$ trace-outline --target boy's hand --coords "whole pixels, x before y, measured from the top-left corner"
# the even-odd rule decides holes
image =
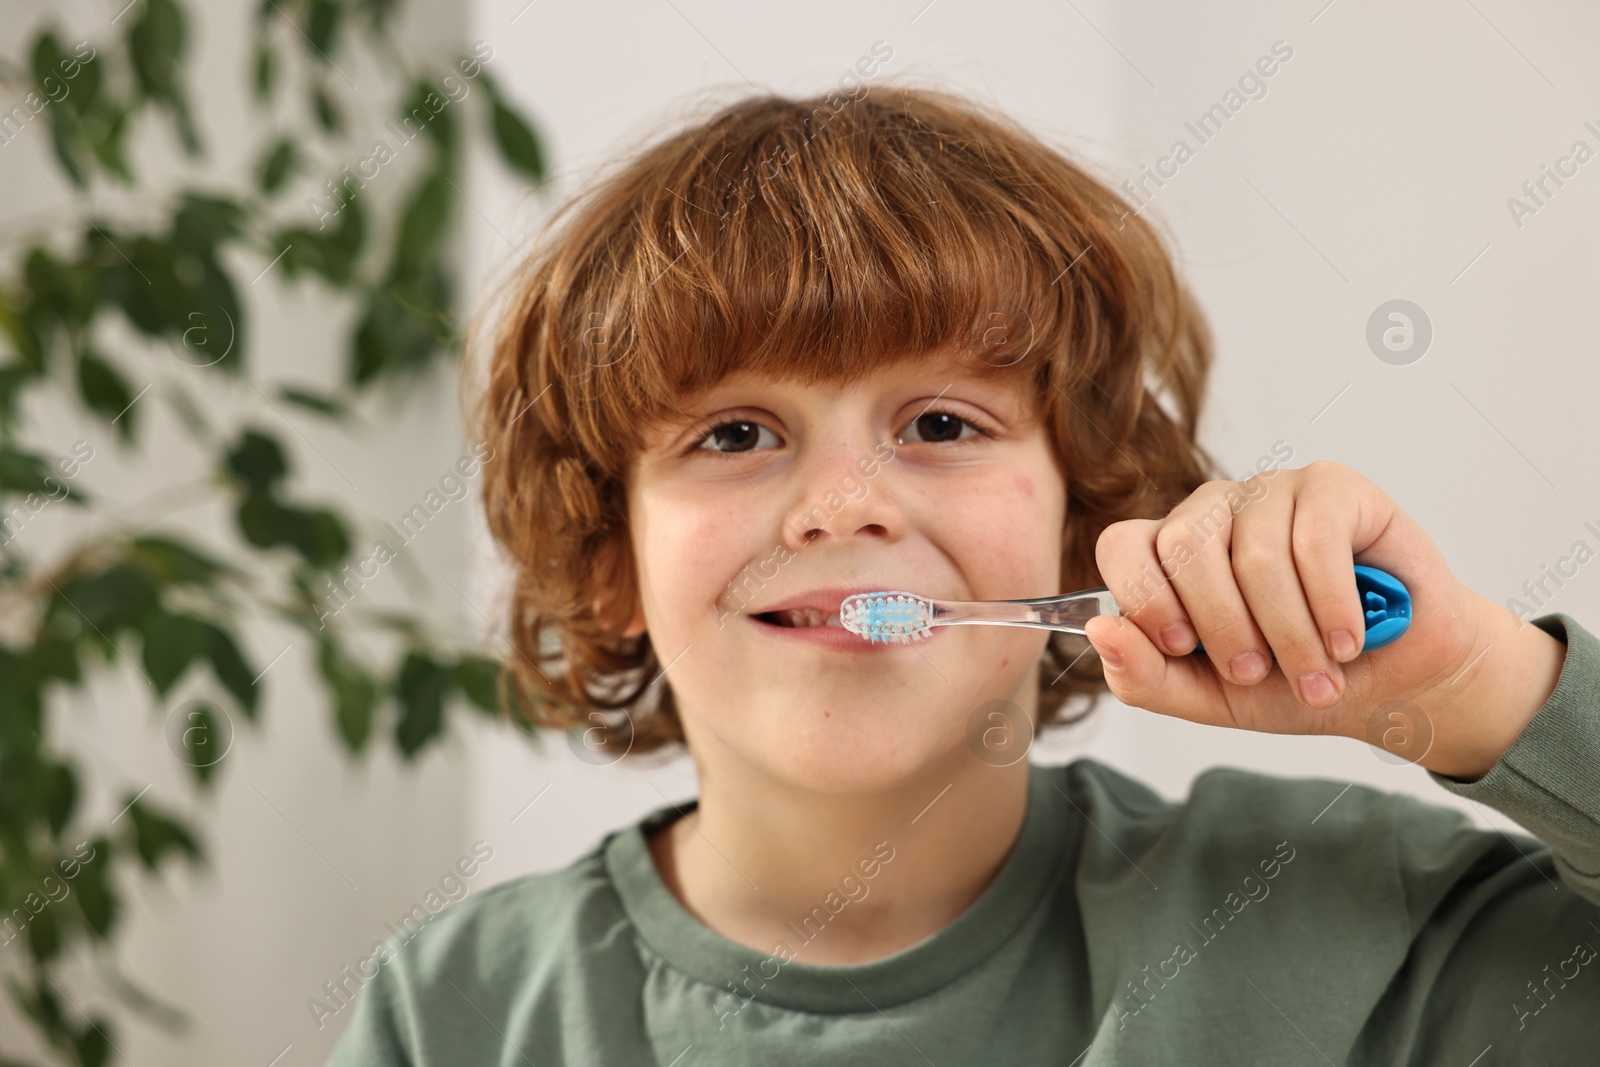
[[[1431,539],[1392,499],[1363,476],[1337,463],[1315,462],[1303,468],[1275,470],[1240,482],[1208,481],[1162,520],[1125,520],[1106,527],[1095,546],[1098,569],[1125,617],[1098,616],[1086,626],[1113,695],[1126,704],[1202,723],[1274,733],[1309,733],[1349,736],[1387,747],[1396,730],[1426,733],[1427,751],[1406,756],[1439,774],[1472,781],[1486,773],[1552,693],[1564,659],[1564,644],[1457,582]],[[1414,614],[1408,630],[1389,647],[1358,656],[1366,632],[1352,569],[1356,558],[1396,576],[1411,593]],[[1191,656],[1197,634],[1205,649]]]

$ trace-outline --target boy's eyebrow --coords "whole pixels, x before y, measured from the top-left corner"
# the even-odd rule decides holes
[[[981,372],[958,360],[952,360],[935,367],[928,375],[930,382],[943,380],[933,394],[942,397],[955,387],[968,386],[1006,405],[1006,410],[996,413],[1019,423],[1030,421],[1037,413],[1035,404],[1031,403],[1023,384],[1015,378],[1000,378]],[[702,418],[684,410],[690,407],[714,407],[720,405],[722,394],[760,386],[784,386],[785,381],[757,376],[735,374],[703,389],[691,396],[680,397],[671,404],[672,411],[659,415],[643,428],[641,440],[647,450],[665,446],[668,438],[695,425]]]

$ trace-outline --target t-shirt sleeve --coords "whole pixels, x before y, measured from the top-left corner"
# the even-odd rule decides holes
[[[409,1050],[410,1022],[405,1012],[402,986],[405,980],[395,946],[391,943],[391,951],[396,954],[378,967],[376,975],[362,989],[348,1024],[325,1067],[413,1067],[415,1062]]]
[[[1600,750],[1600,642],[1569,616],[1554,613],[1531,621],[1567,644],[1566,657],[1554,692],[1487,774],[1471,783],[1429,773],[1443,789],[1493,807],[1535,835],[1478,828],[1464,815],[1406,797],[1396,800],[1393,845],[1412,933],[1408,951],[1355,1050],[1368,1062],[1406,1063],[1577,1063],[1600,1046],[1600,951]]]
[[[1503,755],[1481,779],[1466,783],[1428,771],[1430,777],[1447,791],[1487,805],[1508,816],[1551,847],[1558,877],[1586,900],[1600,906],[1600,642],[1568,615],[1556,612],[1530,621],[1567,645],[1566,657],[1554,691]]]

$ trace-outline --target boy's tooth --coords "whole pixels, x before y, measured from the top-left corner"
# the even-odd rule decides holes
[[[779,613],[787,625],[794,627],[832,626],[842,628],[842,624],[836,614],[824,613],[817,609],[811,608],[797,608],[787,610]]]

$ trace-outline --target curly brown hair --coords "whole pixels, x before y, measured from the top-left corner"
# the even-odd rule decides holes
[[[899,361],[953,345],[981,372],[1014,381],[1038,405],[1068,484],[1060,593],[1101,584],[1094,555],[1098,535],[1115,520],[1161,517],[1219,469],[1195,438],[1212,351],[1209,330],[1153,228],[1090,172],[1001,114],[944,92],[900,85],[799,99],[766,94],[734,102],[620,162],[551,218],[489,319],[495,322],[471,422],[500,460],[486,467],[483,494],[489,529],[513,565],[507,682],[535,727],[588,728],[639,753],[684,740],[670,686],[650,686],[662,668],[648,635],[622,636],[639,600],[624,498],[629,472],[649,427],[674,420],[680,400],[743,368],[802,383],[847,382]],[[1039,690],[1039,725],[1067,721],[1075,697],[1090,711],[1105,681],[1085,639],[1057,633],[1045,648]]]

